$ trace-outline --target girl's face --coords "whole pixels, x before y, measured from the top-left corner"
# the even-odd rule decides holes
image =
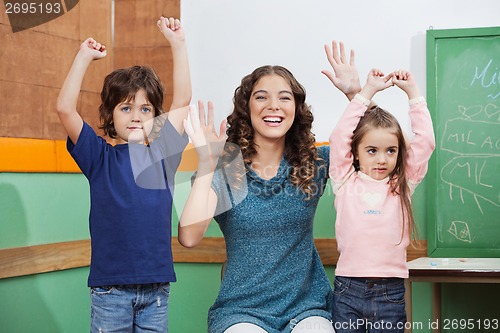
[[[285,79],[278,75],[273,74],[264,76],[258,80],[252,91],[249,102],[250,114],[253,130],[254,128],[254,138],[256,143],[267,141],[274,141],[284,139],[286,134],[293,124],[295,116],[295,102],[293,93],[291,87]]]
[[[363,136],[356,150],[356,159],[359,161],[360,171],[374,179],[381,180],[390,175],[395,168],[399,151],[398,140],[392,129],[388,128],[375,128],[370,130]]]
[[[144,89],[138,90],[133,99],[119,103],[113,110],[113,119],[114,125],[117,135],[117,143],[120,144],[131,142],[141,143],[144,142],[145,138],[152,130],[154,114],[154,108],[148,101],[146,93]]]

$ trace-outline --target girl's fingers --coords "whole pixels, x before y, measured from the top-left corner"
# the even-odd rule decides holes
[[[335,63],[333,58],[331,48],[326,44],[325,43],[324,48],[325,52],[327,57],[327,59],[331,66],[334,67]]]
[[[384,81],[386,82],[390,80],[393,76],[393,73],[392,73],[388,74],[388,75],[384,77]]]
[[[321,73],[328,77],[329,80],[335,85],[336,78],[334,74],[331,72],[326,70],[322,70]]]
[[[343,42],[338,43],[340,44],[340,58],[342,63],[345,64],[347,63],[345,55],[345,51]]]
[[[354,50],[351,49],[350,54],[350,64],[351,66],[355,66],[355,54]]]
[[[411,73],[405,70],[403,70],[399,69],[401,70],[397,70],[394,72],[394,76],[395,76],[397,80],[408,80],[410,74]]]
[[[171,16],[168,20],[169,24],[169,28],[173,30],[175,27],[175,19],[172,17]]]
[[[337,43],[334,39],[332,42],[332,57],[337,65],[339,62],[340,64],[341,60],[338,54],[338,48]]]

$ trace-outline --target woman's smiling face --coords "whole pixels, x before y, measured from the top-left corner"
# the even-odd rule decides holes
[[[251,121],[254,132],[254,138],[256,143],[268,140],[277,141],[275,140],[284,139],[286,134],[293,124],[295,117],[295,99],[291,88],[287,81],[282,77],[274,74],[264,76],[257,81],[251,93],[249,104]]]

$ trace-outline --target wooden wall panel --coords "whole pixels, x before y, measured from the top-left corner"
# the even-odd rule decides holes
[[[12,277],[67,269],[88,266],[90,262],[90,240],[80,240],[76,241],[5,249],[0,249],[0,279]],[[177,237],[172,237],[172,244],[173,258],[175,263],[223,263],[226,259],[225,242],[223,237],[205,237],[195,248],[185,248],[179,244]],[[336,239],[322,238],[316,238],[315,243],[323,265],[328,266],[336,265],[339,257]],[[427,242],[423,240],[421,249],[408,249],[407,262],[427,255]]]
[[[0,1],[0,25],[10,25],[8,17],[6,13],[6,9],[5,5],[3,1]]]
[[[144,65],[152,67],[160,77],[166,93],[172,93],[172,72],[173,66],[170,48],[166,40],[164,47],[148,47],[133,49],[133,53],[131,48],[115,48],[115,68],[123,68],[135,65]]]
[[[95,130],[97,134],[101,135],[103,134],[102,130],[98,129],[99,125],[100,125],[98,109],[100,105],[100,92],[91,92],[83,91],[80,95],[79,104],[78,108],[83,119],[86,122]]]
[[[43,87],[21,83],[0,80],[0,102],[1,100],[0,133],[1,136],[16,137],[43,137],[43,111],[40,102],[43,98]]]
[[[79,21],[80,13],[80,6],[77,5],[69,11],[53,20],[41,25],[29,29],[53,36],[57,36],[66,38],[70,39],[74,39],[78,35],[79,29],[79,25],[74,23]],[[95,3],[97,1],[93,0],[89,2]]]
[[[0,104],[0,137],[51,139],[65,139],[66,135],[62,129],[55,111],[56,101],[61,86],[78,50],[79,46],[85,38],[91,36],[109,46],[109,52],[106,58],[91,64],[83,83],[81,96],[78,105],[93,110],[79,110],[92,125],[97,125],[98,95],[101,91],[103,79],[112,69],[113,60],[111,19],[112,11],[112,0],[86,0],[78,3],[73,9],[53,20],[32,28],[13,33],[3,2],[1,3],[0,24],[0,38],[1,42],[0,53],[0,99],[10,102]]]
[[[115,0],[115,48],[127,47],[136,48],[141,47],[164,46],[168,44],[156,26],[156,22],[160,16],[180,18],[180,0],[151,0],[147,1],[139,0]]]
[[[42,87],[42,100],[40,101],[43,117],[43,137],[62,140],[66,139],[66,134],[64,130],[61,125],[58,115],[56,111],[56,103],[57,99],[60,89],[58,88],[46,87]]]
[[[111,72],[113,68],[113,64],[114,54],[112,42],[112,9],[111,0],[100,1],[95,0],[89,1],[79,1],[78,7],[80,7],[80,32],[78,37],[79,45],[87,38],[90,37],[105,45],[107,49],[107,56],[103,59],[93,62],[88,70],[82,86],[83,91],[101,93],[103,83],[105,76]],[[76,54],[77,50],[76,48],[73,53]],[[95,111],[97,115],[97,107]]]
[[[165,93],[164,108],[168,110],[172,100],[172,60],[170,48],[168,42],[161,33],[155,23],[161,15],[168,17],[180,18],[180,0],[174,0],[163,1],[159,0],[144,1],[137,0],[115,0],[115,12],[114,61],[114,69],[128,67],[135,65],[147,65],[153,68],[158,74],[165,88]]]
[[[17,100],[12,103],[3,103],[0,110],[2,116],[0,122],[0,137],[16,137],[58,140],[65,139],[65,134],[60,125],[55,109],[57,95],[81,43],[88,37],[92,37],[107,46],[108,53],[107,57],[91,64],[82,85],[82,91],[78,104],[78,109],[84,119],[99,133],[98,107],[100,103],[99,95],[105,76],[113,70],[138,64],[151,66],[157,71],[165,87],[166,96],[164,106],[168,109],[172,99],[172,61],[168,43],[155,25],[159,15],[180,17],[180,0],[163,1],[115,0],[114,37],[112,23],[112,0],[82,0],[71,10],[58,18],[27,30],[13,33],[5,9],[0,12],[0,36],[2,43],[0,50],[0,83],[2,88],[1,97],[5,100],[6,96]]]

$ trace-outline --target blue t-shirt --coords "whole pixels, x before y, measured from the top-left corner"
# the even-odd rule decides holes
[[[310,200],[306,200],[304,192],[290,182],[290,165],[283,157],[276,176],[268,180],[262,179],[248,166],[244,190],[236,186],[229,190],[223,172],[215,172],[212,187],[225,207],[215,219],[223,232],[226,244],[227,259],[226,268],[217,299],[209,310],[208,323],[210,333],[220,333],[236,323],[245,322],[256,324],[270,333],[290,332],[294,324],[309,316],[321,316],[331,321],[331,308],[333,300],[333,292],[314,243],[313,232],[313,224],[316,208],[328,180],[329,146],[323,146],[318,148],[318,155],[322,160],[316,162],[317,169],[314,178],[313,194]],[[241,200],[241,193],[245,193],[246,197]],[[231,201],[234,205],[228,205],[226,201]]]
[[[109,144],[85,122],[75,146],[68,137],[67,149],[89,181],[90,187],[90,230],[92,251],[88,286],[94,286],[172,282],[176,280],[173,264],[171,244],[171,224],[173,185],[174,174],[180,162],[182,153],[188,141],[187,136],[181,136],[167,120],[160,132],[160,137],[147,147],[139,144],[121,144],[114,146]]]

